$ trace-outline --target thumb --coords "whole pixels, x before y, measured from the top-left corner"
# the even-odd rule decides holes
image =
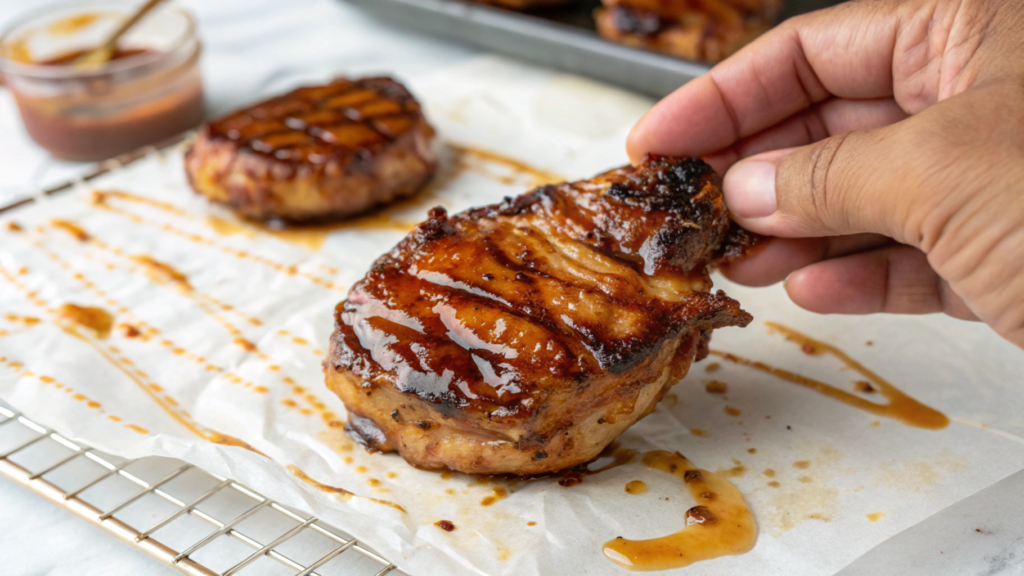
[[[903,237],[909,206],[914,205],[914,196],[922,189],[919,175],[928,171],[915,164],[931,155],[920,153],[913,154],[919,161],[909,159],[908,150],[922,151],[921,145],[912,143],[913,135],[908,133],[909,124],[905,121],[875,130],[859,130],[836,135],[807,146],[774,151],[749,157],[733,165],[725,175],[723,189],[727,205],[734,219],[745,228],[765,235],[783,237],[814,237],[869,233],[883,234],[902,242],[914,244],[913,240]]]

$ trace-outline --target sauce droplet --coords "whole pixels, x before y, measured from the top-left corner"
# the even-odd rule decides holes
[[[604,555],[621,567],[632,570],[663,570],[683,567],[696,562],[728,555],[742,554],[753,548],[757,539],[757,528],[752,514],[739,490],[728,481],[708,471],[696,469],[684,456],[664,451],[652,451],[643,456],[643,463],[648,467],[669,473],[683,480],[693,499],[701,504],[687,511],[684,528],[675,534],[648,540],[630,540],[620,537],[605,543]],[[709,499],[704,494],[713,495]]]
[[[488,506],[492,505],[496,502],[507,497],[508,493],[507,489],[499,486],[493,488],[493,495],[488,496],[484,498],[481,502],[481,506]]]
[[[727,384],[723,382],[716,380],[711,380],[706,384],[705,388],[708,393],[717,394],[724,394],[727,392],[728,388]]]
[[[65,303],[59,307],[57,312],[59,317],[72,323],[87,329],[94,333],[97,338],[104,339],[108,337],[112,329],[114,318],[111,314],[101,308],[95,307],[81,306],[70,303]]]
[[[448,532],[454,531],[456,527],[451,521],[445,520],[441,520],[437,522],[434,525]]]
[[[642,481],[638,480],[634,480],[629,482],[625,485],[625,492],[629,494],[638,495],[642,494],[647,492],[647,485]]]

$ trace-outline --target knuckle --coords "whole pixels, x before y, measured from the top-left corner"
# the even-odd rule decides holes
[[[843,229],[847,228],[847,211],[843,209],[845,205],[845,191],[842,181],[838,158],[840,150],[851,133],[847,133],[822,140],[812,146],[809,152],[808,165],[808,196],[807,200],[818,219],[828,228]]]

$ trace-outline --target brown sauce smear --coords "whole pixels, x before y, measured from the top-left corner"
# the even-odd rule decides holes
[[[114,323],[114,316],[102,308],[83,306],[70,303],[65,303],[58,308],[57,312],[59,317],[91,331],[98,339],[104,339],[109,336]]]
[[[223,445],[239,447],[243,448],[260,455],[269,458],[269,457],[242,440],[235,437],[215,432],[205,432],[205,438],[210,442]]]
[[[195,354],[189,353],[172,341],[167,339],[155,340],[160,331],[140,318],[133,317],[129,310],[111,297],[91,280],[80,273],[74,272],[74,268],[68,260],[41,242],[32,239],[33,245],[70,274],[72,279],[118,312],[118,316],[126,316],[130,322],[119,325],[124,331],[126,337],[137,338],[145,342],[154,341],[165,347],[172,349],[177,355],[179,349],[183,357],[204,367],[207,371],[223,373],[223,369],[208,362],[206,358]]]
[[[78,331],[79,327],[87,329],[98,339],[106,339],[114,325],[114,316],[102,308],[81,306],[67,302],[54,310],[13,275],[0,267],[0,273],[35,304],[49,311],[71,324],[57,324],[65,333],[89,345],[105,360],[128,377],[149,396],[170,416],[199,437],[214,443],[242,447],[261,455],[266,456],[240,439],[210,430],[197,424],[187,412],[181,408],[178,402],[154,382],[147,382],[148,376],[136,367],[113,346],[108,345],[105,349]],[[168,266],[161,266],[161,274],[166,275],[174,282],[188,282],[184,277]],[[41,381],[46,384],[51,383],[69,393],[73,392],[71,387],[55,382],[51,377],[40,377]],[[76,393],[75,399],[85,401],[90,408],[100,408],[100,404]],[[140,434],[148,434],[148,430],[132,423],[124,426]],[[104,296],[92,283],[83,278],[76,278],[99,295]],[[120,417],[109,415],[111,421],[120,422]],[[60,263],[68,264],[63,259],[55,258]],[[197,358],[202,364],[206,359]],[[72,229],[78,228],[68,222]],[[166,344],[174,344],[165,340]],[[33,318],[35,324],[38,320]]]
[[[261,234],[269,235],[279,240],[304,247],[314,251],[320,250],[330,234],[336,231],[347,229],[391,230],[406,233],[414,229],[418,223],[396,221],[383,210],[378,210],[360,217],[331,223],[300,225],[291,225],[272,223],[257,223],[210,215],[206,217],[208,226],[216,233],[223,236],[240,235],[251,238]]]
[[[664,570],[683,567],[701,561],[728,555],[742,554],[752,549],[757,541],[757,528],[753,515],[739,490],[728,481],[710,472],[697,469],[682,455],[665,451],[654,451],[645,454],[642,460],[645,466],[669,473],[683,480],[690,495],[699,504],[687,511],[684,529],[670,535],[647,540],[630,540],[620,537],[605,543],[603,549],[605,556],[623,568],[639,571]]]
[[[84,239],[78,238],[94,247],[123,259],[140,268],[148,278],[159,284],[176,286],[182,294],[194,301],[200,309],[218,323],[232,336],[234,344],[264,360],[268,360],[267,356],[258,350],[257,346],[247,338],[237,325],[220,314],[216,309],[239,316],[251,325],[262,325],[262,321],[239,312],[234,307],[211,296],[194,290],[185,274],[165,263],[146,255],[131,255],[123,250],[89,234],[72,223],[54,220],[51,224],[78,237],[80,232]],[[91,258],[87,253],[84,257]]]
[[[355,494],[349,490],[324,484],[311,478],[299,468],[293,465],[288,465],[287,470],[302,481],[323,492],[340,496],[345,501],[350,500]],[[394,502],[367,497],[361,497],[373,502],[393,508],[405,513],[406,511],[402,506]]]
[[[73,223],[65,220],[53,219],[55,220],[51,220],[51,225],[64,231],[72,235],[77,240],[81,242],[88,242],[91,237],[85,230]]]
[[[248,260],[268,267],[285,275],[303,278],[326,289],[347,291],[346,287],[305,272],[299,271],[296,265],[287,265],[270,259],[256,253],[230,246],[219,245],[209,238],[169,224],[158,224],[156,229],[203,246],[216,247],[224,253],[241,260]],[[179,207],[126,192],[116,191],[98,191],[93,194],[94,205],[109,212],[120,215],[138,224],[153,226],[146,218],[134,212],[122,208],[110,202],[108,198],[117,198],[149,205],[188,219],[201,219]]]
[[[142,265],[148,276],[157,283],[164,284],[175,284],[186,290],[191,290],[191,286],[186,275],[177,270],[171,266],[146,255],[139,255],[129,257],[134,262]]]
[[[935,430],[945,428],[949,423],[949,418],[940,412],[917,401],[834,346],[817,340],[777,323],[767,322],[770,331],[781,333],[786,339],[799,345],[804,352],[813,355],[831,355],[865,378],[889,403],[879,404],[864,399],[820,381],[757,361],[740,357],[735,354],[714,350],[710,353],[728,361],[756,369],[812,390],[856,408],[875,415],[893,419],[910,426]]]
[[[491,151],[472,147],[448,143],[449,147],[456,153],[455,162],[457,168],[475,172],[504,184],[514,184],[518,182],[517,176],[527,177],[529,185],[536,186],[566,181],[565,177],[546,171],[537,169],[525,163]],[[500,175],[484,170],[478,165],[474,165],[471,161],[481,161],[500,165],[509,171],[510,175]]]

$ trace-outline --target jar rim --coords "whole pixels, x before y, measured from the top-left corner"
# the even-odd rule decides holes
[[[110,61],[97,68],[78,69],[73,66],[57,66],[20,62],[7,58],[5,47],[12,39],[11,35],[26,24],[63,9],[88,13],[90,6],[104,5],[110,7],[110,0],[94,0],[87,2],[66,2],[28,11],[17,18],[0,33],[0,73],[45,79],[62,80],[84,79],[139,70],[172,56],[184,47],[196,42],[196,23],[194,17],[187,11],[178,6],[167,7],[185,20],[185,29],[178,39],[164,51],[138,54],[122,59]]]

